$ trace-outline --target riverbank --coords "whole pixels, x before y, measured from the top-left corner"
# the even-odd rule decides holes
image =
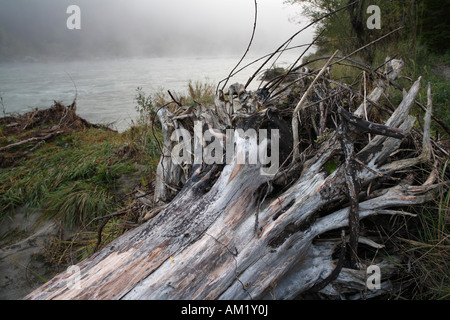
[[[150,145],[145,146],[138,137],[145,137],[149,132],[141,125],[121,134],[106,127],[92,124],[76,115],[76,103],[66,106],[56,102],[51,108],[44,110],[35,110],[22,115],[0,118],[0,299],[19,299],[54,276],[92,253],[97,243],[97,229],[102,220],[94,221],[94,219],[116,212],[132,203],[135,192],[147,192],[151,181],[151,173],[157,162],[157,151]],[[103,231],[102,245],[124,233],[137,218],[131,214],[111,221]]]
[[[129,130],[119,133],[106,127],[93,125],[76,115],[76,104],[65,106],[57,102],[51,109],[31,112],[14,117],[2,118],[0,124],[0,154],[5,159],[0,170],[0,210],[1,214],[0,245],[0,299],[18,299],[68,267],[82,260],[101,247],[157,213],[152,202],[152,183],[159,155],[159,144],[155,138],[161,138],[158,128],[152,126],[156,109],[173,100],[162,93],[149,96],[139,89],[136,99],[140,116]],[[437,224],[438,236],[445,235],[448,210],[448,190],[443,187],[434,203],[423,208],[418,219],[402,226],[412,238],[407,238],[402,234],[397,233],[392,237],[397,249],[405,254],[405,259],[413,263],[413,267],[399,283],[421,279],[420,274],[431,270],[421,262],[425,261],[433,266],[434,278],[442,279],[446,264],[440,262],[447,257],[445,238],[437,246],[432,234],[422,234],[422,230],[436,231],[433,225]],[[208,105],[214,100],[214,87],[190,82],[187,97],[174,95],[174,99],[188,106],[198,103]],[[449,296],[445,280],[439,292],[440,298]],[[446,163],[439,175],[442,180],[446,180]],[[392,222],[385,220],[382,226],[390,226]],[[408,293],[404,296],[415,296],[416,292]],[[421,208],[410,208],[414,213]],[[438,260],[433,256],[438,251]],[[380,227],[380,219],[375,224]]]
[[[58,273],[77,263],[124,233],[153,217],[159,211],[153,204],[153,183],[160,153],[159,141],[163,141],[160,126],[154,122],[155,111],[161,106],[170,102],[172,98],[162,91],[148,95],[140,87],[135,94],[136,112],[138,116],[127,130],[119,132],[102,125],[93,124],[78,116],[76,101],[67,106],[57,101],[50,109],[35,110],[19,115],[0,118],[0,299],[20,299]],[[210,83],[189,82],[184,96],[173,93],[178,100],[187,103],[213,103],[215,87]]]

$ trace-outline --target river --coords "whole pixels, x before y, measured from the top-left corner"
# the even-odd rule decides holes
[[[161,90],[169,90],[180,93],[186,92],[189,80],[196,81],[209,82],[214,84],[226,77],[241,57],[197,57],[167,58],[140,58],[126,59],[43,63],[39,62],[0,63],[0,94],[3,99],[0,112],[13,113],[21,113],[29,111],[33,108],[47,108],[51,106],[54,100],[68,104],[72,102],[77,91],[77,112],[80,116],[93,123],[111,124],[112,128],[121,131],[125,130],[137,116],[135,98],[137,87],[142,87],[144,92],[148,94]],[[260,64],[256,63],[241,72],[230,80],[229,84],[236,82],[245,83],[250,75],[254,72]],[[293,62],[295,57],[289,55],[277,62],[277,66],[287,66],[288,62]],[[243,60],[241,67],[257,58],[253,57]]]

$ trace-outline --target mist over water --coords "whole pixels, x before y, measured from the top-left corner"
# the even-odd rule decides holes
[[[67,105],[71,103],[77,94],[77,113],[82,117],[93,123],[109,124],[114,123],[112,127],[120,131],[125,130],[138,115],[135,109],[136,104],[134,100],[137,87],[142,87],[144,92],[148,94],[163,90],[181,94],[185,94],[189,80],[217,84],[220,80],[224,79],[239,60],[235,57],[190,57],[178,58],[140,58],[92,61],[59,62],[55,63],[30,63],[25,65],[18,63],[0,64],[0,92],[3,98],[6,113],[21,113],[29,111],[33,108],[48,108],[53,104],[53,100],[60,101]],[[259,65],[255,64],[247,68],[232,78],[229,84],[236,82],[245,83],[250,76],[254,73]],[[287,66],[288,60],[280,59],[276,65]],[[249,89],[256,89],[260,82],[254,81]]]
[[[76,91],[71,77],[77,86],[78,114],[91,122],[102,123],[115,122],[116,129],[123,130],[136,116],[134,99],[137,87],[142,87],[147,94],[162,89],[180,92],[185,90],[189,80],[216,83],[226,77],[239,60],[247,47],[252,31],[254,16],[254,0],[135,0],[131,1],[109,0],[0,0],[0,93],[3,98],[6,113],[29,111],[31,107],[49,108],[55,100],[68,104],[72,102]],[[295,6],[284,5],[282,0],[258,0],[258,20],[255,37],[248,56],[241,66],[272,51],[307,23],[299,15],[300,9]],[[68,5],[79,5],[81,12],[81,30],[69,30],[66,25],[69,16],[66,12]],[[255,64],[233,78],[229,84],[236,82],[245,82],[259,65]],[[312,30],[306,30],[290,46],[312,42]],[[277,64],[292,62],[303,50],[298,49],[283,57]]]
[[[96,59],[108,57],[189,56],[203,56],[239,54],[243,53],[249,41],[254,21],[254,0],[134,0],[130,1],[110,0],[0,0],[0,61],[19,61],[23,59],[44,61],[84,59]],[[253,53],[270,52],[306,23],[299,15],[300,9],[296,6],[282,4],[284,0],[259,0],[257,29],[252,47]],[[66,11],[70,5],[77,5],[80,9],[80,30],[69,30],[66,23],[70,16]],[[311,32],[306,32],[299,37],[298,41],[304,43],[311,40]],[[289,22],[294,19],[297,23]]]

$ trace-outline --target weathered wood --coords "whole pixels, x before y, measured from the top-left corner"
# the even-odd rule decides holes
[[[169,118],[173,114],[166,108],[162,108],[156,113],[162,125],[163,140],[164,140],[160,161],[157,168],[156,177],[154,198],[155,202],[164,202],[171,198],[176,194],[177,190],[176,188],[182,176],[182,170],[181,165],[173,161],[172,156],[173,141],[171,139],[172,134],[178,128],[173,125],[169,125],[170,121]]]
[[[296,161],[292,161],[292,132],[282,127],[286,123],[275,106],[261,106],[256,93],[244,91],[237,93],[237,99],[230,93],[227,100],[220,90],[212,107],[198,106],[192,114],[205,128],[216,129],[215,136],[222,144],[228,162],[211,164],[173,163],[171,158],[174,142],[169,139],[176,128],[186,128],[190,133],[195,129],[188,126],[187,117],[174,119],[166,108],[157,112],[163,128],[164,142],[163,156],[158,167],[158,178],[154,199],[164,201],[173,195],[173,200],[146,222],[125,234],[77,265],[80,271],[80,289],[70,287],[71,273],[61,273],[25,298],[28,299],[291,299],[317,286],[322,294],[357,293],[365,288],[364,261],[359,261],[358,269],[347,268],[342,262],[333,261],[333,255],[343,240],[314,241],[317,237],[332,231],[358,227],[360,220],[371,216],[401,214],[397,207],[421,204],[432,199],[437,186],[428,179],[426,184],[414,186],[407,179],[387,188],[371,191],[369,197],[360,193],[382,176],[429,159],[431,147],[429,134],[424,134],[424,151],[419,158],[388,161],[388,157],[397,150],[413,126],[414,118],[407,115],[420,87],[420,78],[405,95],[403,101],[383,126],[359,119],[360,107],[354,115],[343,112],[345,134],[334,131],[310,153],[305,149]],[[254,147],[238,134],[234,146],[250,145],[248,149],[239,149],[233,154],[225,144],[224,134],[227,127],[246,129],[274,128],[280,131],[280,167],[276,174],[261,174],[262,163],[242,163],[246,153],[252,154]],[[357,150],[351,139],[357,127],[373,134],[389,134],[393,137],[377,135]],[[332,172],[326,172],[323,167],[333,157],[343,152],[346,160]],[[377,246],[372,240],[357,236],[357,229],[350,238],[354,250],[358,241]],[[388,261],[378,261],[388,275],[394,273],[395,265]],[[431,109],[427,114],[425,124],[429,133]],[[377,87],[372,97],[377,100],[381,95],[381,89]],[[267,138],[255,147],[265,147],[270,143]],[[390,289],[388,283],[384,282],[380,293]],[[323,287],[319,286],[325,280],[334,279]],[[349,195],[352,202],[344,203]],[[346,204],[336,207],[337,202]],[[174,184],[182,189],[178,192]]]
[[[344,117],[341,126],[338,131],[338,134],[342,149],[344,152],[345,160],[344,171],[345,181],[347,188],[347,196],[350,202],[349,220],[350,234],[349,246],[351,258],[350,262],[352,266],[356,266],[357,249],[359,236],[359,202],[358,198],[359,198],[360,187],[359,182],[356,176],[356,164],[354,150],[354,144],[349,136],[349,130],[347,121]]]
[[[47,140],[53,137],[61,134],[65,132],[61,130],[56,130],[54,131],[53,131],[44,136],[40,137],[34,137],[24,140],[14,143],[10,144],[0,148],[1,153],[2,152],[9,149],[25,144],[32,142],[39,141],[39,142]]]
[[[321,69],[307,89],[300,100],[297,104],[293,112],[292,120],[293,140],[293,160],[297,159],[299,155],[299,142],[298,127],[299,123],[297,114],[303,106],[309,94],[317,80],[318,80],[325,71],[339,51],[337,49],[334,53]]]

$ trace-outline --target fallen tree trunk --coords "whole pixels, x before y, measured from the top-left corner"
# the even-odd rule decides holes
[[[407,139],[416,119],[408,114],[421,85],[418,79],[383,126],[351,115],[362,115],[363,105],[353,111],[340,101],[352,99],[348,93],[337,94],[338,87],[331,88],[327,81],[314,81],[312,101],[332,97],[316,111],[307,108],[298,112],[298,157],[293,157],[292,114],[300,96],[295,90],[287,90],[274,101],[262,95],[263,91],[249,92],[241,85],[232,85],[228,93],[218,92],[214,106],[199,105],[185,114],[169,111],[169,107],[159,110],[158,115],[163,127],[164,145],[157,178],[155,197],[156,203],[171,200],[155,217],[125,234],[77,265],[75,276],[70,272],[61,273],[29,295],[25,299],[288,299],[313,291],[329,296],[346,294],[354,298],[366,290],[367,266],[376,264],[384,275],[380,290],[367,292],[368,296],[386,293],[391,289],[389,277],[396,272],[394,257],[389,261],[378,257],[373,262],[358,256],[355,241],[380,249],[375,240],[362,235],[357,227],[361,220],[378,215],[410,215],[404,208],[431,200],[438,185],[420,173],[412,177],[406,169],[429,161],[432,154],[429,132],[430,128],[431,102],[425,120],[426,126],[420,154],[402,151],[401,146]],[[354,245],[348,254],[335,255],[347,242],[348,234]],[[327,126],[320,137],[311,123]],[[325,169],[332,159],[338,159],[335,170]],[[287,107],[282,104],[295,94],[298,99]],[[379,100],[381,88],[377,86],[371,98]],[[193,149],[186,140],[193,134],[194,138]],[[169,106],[172,110],[183,111],[181,106]],[[260,140],[253,140],[252,129]],[[356,263],[348,262],[351,257]]]

